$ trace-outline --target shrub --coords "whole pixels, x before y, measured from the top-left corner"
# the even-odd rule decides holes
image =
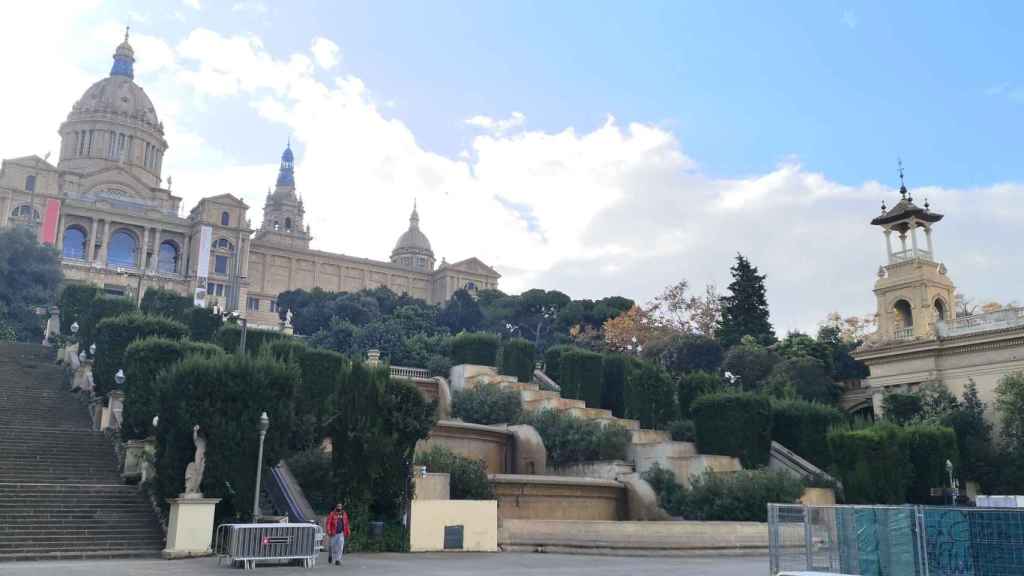
[[[920,396],[912,393],[890,392],[883,399],[882,406],[885,419],[900,425],[908,423],[922,414],[923,410],[923,404]]]
[[[505,342],[501,349],[501,373],[516,376],[519,382],[531,382],[535,364],[535,348],[533,344],[523,338],[516,338]]]
[[[218,517],[248,518],[251,509],[255,486],[254,477],[259,441],[256,427],[261,413],[266,411],[270,419],[264,445],[264,464],[274,463],[287,455],[286,445],[291,432],[294,390],[299,380],[298,368],[265,355],[255,356],[225,354],[209,357],[190,355],[160,376],[157,386],[161,389],[157,460],[157,481],[160,493],[164,498],[175,497],[182,491],[186,467],[194,455],[192,425],[199,425],[207,441],[206,465],[201,490],[207,497],[224,498],[217,508]]]
[[[614,416],[621,418],[626,414],[626,382],[627,364],[624,356],[617,354],[604,355],[602,367],[602,396],[601,407],[611,411]]]
[[[478,332],[476,333],[462,333],[454,337],[451,342],[453,363],[457,365],[464,364],[495,366],[500,340],[496,335],[488,333]]]
[[[492,383],[469,389],[455,391],[452,395],[452,416],[469,423],[488,425],[504,423],[513,423],[519,420],[522,410],[521,396],[518,391],[500,388]]]
[[[241,335],[241,327],[234,323],[228,323],[220,327],[214,335],[213,341],[227,352],[232,353],[238,351]],[[260,350],[265,343],[287,337],[279,332],[267,330],[248,328],[246,332],[246,342],[245,349],[248,354],[254,354]]]
[[[770,375],[765,383],[765,388],[778,398],[800,398],[805,400],[827,404],[835,404],[838,400],[841,392],[839,387],[833,382],[825,365],[818,359],[807,356],[803,356],[784,360],[774,366]]]
[[[101,320],[97,326],[95,336],[96,350],[94,374],[96,393],[102,395],[117,387],[114,376],[117,371],[125,367],[125,351],[133,341],[149,336],[160,336],[172,339],[181,339],[187,334],[187,328],[181,323],[161,317],[150,316],[135,312]]]
[[[212,342],[214,337],[218,330],[223,324],[223,320],[221,316],[214,313],[212,309],[199,307],[192,307],[188,314],[188,321],[190,329],[191,338],[193,341]]]
[[[544,353],[544,371],[546,375],[557,383],[561,382],[561,355],[565,352],[575,348],[565,345],[556,345],[546,349]]]
[[[786,472],[767,469],[745,470],[732,473],[716,473],[707,471],[700,475],[691,477],[689,490],[684,490],[682,516],[688,520],[709,521],[742,521],[767,522],[767,503],[792,503],[797,501],[803,493],[803,483]]]
[[[749,393],[719,393],[699,397],[690,408],[696,426],[697,446],[700,453],[737,456],[745,468],[755,468],[766,465],[769,457],[772,428],[772,415],[770,402],[766,397]]]
[[[913,474],[908,489],[907,500],[912,503],[920,504],[933,503],[934,499],[930,496],[931,488],[948,486],[946,463],[948,461],[958,465],[958,453],[955,433],[951,428],[922,424],[905,427],[901,432],[906,438]]]
[[[337,502],[332,475],[331,456],[315,446],[290,456],[287,460],[288,466],[294,477],[302,489],[313,510],[320,515],[326,515]]]
[[[627,370],[627,384],[626,399],[627,405],[626,416],[640,421],[642,427],[663,430],[667,427],[669,422],[679,417],[676,405],[675,388],[668,375],[662,368],[648,362],[636,362]]]
[[[615,424],[602,425],[596,421],[577,418],[569,414],[553,410],[542,410],[522,415],[521,423],[533,426],[544,441],[549,463],[555,466],[563,466],[582,462],[602,460],[624,460],[630,437],[627,430]]]
[[[759,391],[769,376],[775,365],[781,361],[781,357],[770,349],[760,345],[751,339],[745,339],[742,343],[730,348],[723,359],[722,368],[723,372],[728,372],[737,378],[738,385],[743,389],[749,391]]]
[[[641,474],[642,478],[649,483],[658,497],[659,506],[673,516],[682,516],[685,504],[685,493],[683,487],[678,484],[674,472],[666,468],[662,468],[656,461],[649,469]]]
[[[194,307],[192,298],[188,296],[182,296],[173,290],[158,288],[150,288],[145,291],[140,304],[140,310],[147,314],[164,317],[188,323],[190,310]]]
[[[661,339],[656,339],[644,347],[643,356],[655,362],[673,375],[699,371],[714,373],[720,369],[723,358],[723,351],[720,343],[716,340],[707,336],[683,334]]]
[[[600,408],[602,404],[602,356],[596,353],[579,349],[573,349],[562,354],[560,368],[562,379],[560,383],[563,397],[584,400],[588,407]]]
[[[141,439],[150,435],[152,418],[158,414],[161,389],[157,386],[159,374],[183,359],[187,355],[199,353],[209,356],[224,354],[220,348],[211,344],[192,342],[188,340],[175,340],[158,336],[150,336],[132,342],[126,349],[124,355],[124,370],[126,375],[124,409],[122,414],[121,433],[127,439]]]
[[[670,422],[668,427],[673,441],[682,442],[694,442],[696,439],[696,428],[692,420],[675,420]]]
[[[832,465],[832,459],[827,440],[829,430],[843,422],[843,413],[833,407],[801,400],[781,400],[772,402],[772,439],[778,442],[821,469],[826,470]]]
[[[835,430],[828,434],[828,442],[833,460],[833,468],[843,483],[845,498],[848,503],[893,504],[903,504],[913,475],[913,469],[906,439],[900,428],[891,424],[882,423],[864,429],[847,431]]]
[[[58,302],[61,324],[61,334],[69,335],[71,323],[78,322],[81,329],[89,314],[93,301],[100,292],[98,287],[91,284],[68,284],[62,290]]]
[[[455,500],[487,500],[495,498],[489,482],[484,461],[471,459],[454,454],[447,448],[443,446],[434,446],[428,450],[416,454],[415,465],[426,466],[428,472],[446,473],[450,474],[450,499]]]
[[[685,419],[691,417],[691,405],[697,397],[722,391],[725,386],[718,374],[700,371],[683,374],[678,378],[677,391],[677,399],[680,416]]]
[[[301,378],[296,390],[295,403],[295,419],[292,438],[288,441],[290,449],[299,451],[318,446],[326,435],[326,423],[333,414],[333,397],[338,376],[344,369],[347,363],[346,358],[339,353],[323,349],[309,348],[300,340],[292,338],[278,338],[264,344],[259,353],[267,353],[278,360],[293,363],[299,367]]]
[[[78,339],[84,349],[96,341],[96,330],[100,322],[104,319],[132,313],[139,311],[131,298],[109,296],[98,292],[89,307],[84,321],[79,321],[80,327]]]

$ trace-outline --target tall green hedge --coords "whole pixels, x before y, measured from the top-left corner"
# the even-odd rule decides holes
[[[642,427],[661,430],[667,430],[671,422],[677,418],[677,412],[675,387],[666,371],[653,363],[630,359],[627,364],[626,417],[640,421]]]
[[[217,507],[218,519],[234,518],[250,519],[253,499],[259,441],[258,428],[260,414],[265,411],[271,421],[264,442],[263,465],[269,465],[288,455],[287,442],[291,433],[294,391],[299,379],[298,368],[292,364],[278,361],[267,355],[250,356],[224,354],[219,356],[190,355],[159,376],[157,386],[161,389],[157,448],[157,481],[160,494],[165,498],[175,497],[183,491],[185,471],[194,454],[193,425],[199,425],[207,441],[205,467],[201,490],[208,497],[223,499]]]
[[[907,498],[909,502],[920,504],[935,503],[930,494],[932,488],[948,487],[948,473],[946,467],[947,460],[953,463],[957,470],[959,458],[956,436],[953,429],[942,426],[920,424],[904,427],[903,433],[906,437],[911,462],[913,466],[913,476],[908,489]]]
[[[213,342],[220,346],[226,351],[232,353],[237,352],[241,336],[241,328],[238,324],[228,323],[220,327],[214,335]],[[246,353],[255,354],[261,349],[263,345],[286,336],[280,332],[251,328],[246,329]]]
[[[298,449],[319,445],[327,433],[327,425],[334,412],[334,397],[338,374],[348,367],[348,360],[341,354],[330,350],[309,348],[305,350],[298,358],[301,375],[301,382],[297,392],[295,403],[297,420],[293,448]]]
[[[729,392],[700,396],[690,407],[696,427],[697,447],[700,453],[735,456],[739,458],[744,468],[756,468],[768,464],[772,434],[772,413],[770,400],[763,396],[750,393]]]
[[[902,429],[892,424],[879,424],[865,429],[843,431],[837,430],[828,434],[828,441],[833,460],[833,468],[843,483],[845,499],[850,504],[903,504],[913,476],[913,465],[910,460],[909,447]]]
[[[213,344],[171,339],[157,336],[150,336],[133,342],[125,350],[124,358],[126,381],[124,389],[125,395],[121,426],[122,436],[127,439],[139,439],[147,437],[152,433],[151,424],[153,416],[158,415],[160,390],[157,386],[158,375],[183,359],[186,355],[199,354],[214,356],[224,354],[223,350]]]
[[[67,284],[62,290],[58,302],[61,324],[60,330],[63,335],[71,335],[70,329],[71,323],[78,322],[80,327],[86,322],[94,299],[99,293],[99,288],[90,284]]]
[[[603,375],[602,356],[596,353],[580,349],[573,349],[562,354],[560,362],[562,397],[584,400],[588,407],[597,408],[602,407],[602,379]]]
[[[453,337],[451,344],[454,365],[467,364],[490,366],[496,366],[500,340],[497,335],[481,332],[470,333],[465,332]]]
[[[96,341],[96,331],[100,322],[104,319],[137,312],[138,310],[132,298],[111,296],[98,292],[90,304],[83,321],[79,321],[80,329],[78,335],[79,341],[82,345],[83,349]]]
[[[722,391],[724,384],[720,376],[716,373],[700,371],[684,373],[678,378],[677,387],[677,399],[680,417],[684,419],[691,419],[691,406],[694,400],[700,396]]]
[[[160,288],[147,288],[140,303],[140,310],[146,314],[163,316],[170,319],[187,322],[190,310],[194,307],[192,298],[188,296],[183,296],[172,290]]]
[[[772,439],[778,442],[821,469],[826,470],[832,466],[832,458],[827,439],[827,435],[830,430],[844,421],[843,413],[831,406],[799,400],[789,400],[785,401],[774,401],[772,405],[772,416],[773,420]]]
[[[561,373],[560,369],[561,363],[561,355],[565,352],[575,348],[567,345],[557,345],[547,348],[544,352],[544,373],[554,381],[560,384],[561,378]]]
[[[187,328],[181,323],[158,316],[150,316],[137,312],[102,319],[97,326],[95,336],[96,349],[95,364],[93,372],[96,393],[102,395],[117,387],[114,377],[117,370],[125,368],[125,351],[133,341],[150,336],[160,336],[172,339],[181,339],[187,335]]]
[[[501,348],[501,373],[516,376],[519,382],[531,382],[535,364],[536,349],[532,343],[522,338],[514,338],[504,343]]]
[[[602,362],[602,396],[601,407],[611,411],[614,416],[621,418],[626,414],[626,384],[627,364],[625,358],[618,354],[604,355]]]
[[[214,313],[212,309],[199,307],[194,307],[189,311],[188,318],[188,322],[190,329],[191,339],[195,341],[213,342],[214,336],[223,324],[223,320],[221,316]]]

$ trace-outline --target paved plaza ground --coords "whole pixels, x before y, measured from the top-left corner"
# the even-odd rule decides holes
[[[767,574],[768,559],[760,556],[676,557],[639,557],[501,553],[497,554],[396,554],[350,555],[341,567],[328,567],[325,561],[312,570],[293,567],[258,567],[254,574],[286,576],[304,574],[353,574],[379,576],[476,576],[546,575],[631,576],[661,575],[682,576],[743,576]],[[173,561],[149,560],[0,563],[0,574],[7,576],[22,576],[58,574],[62,576],[191,576],[240,573],[225,566],[219,566],[215,558]]]

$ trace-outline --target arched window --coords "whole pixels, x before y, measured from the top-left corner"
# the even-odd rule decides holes
[[[285,221],[285,227],[286,231],[291,231],[292,229],[292,222],[290,218],[286,218]]]
[[[177,273],[177,269],[179,256],[179,251],[177,245],[173,242],[168,240],[162,242],[159,248],[157,272],[172,274]]]
[[[230,217],[228,212],[224,211],[221,215],[221,225],[226,226],[228,226],[230,221]]]
[[[36,187],[36,175],[29,175],[26,177],[25,190],[30,192],[34,192]]]
[[[13,210],[11,216],[21,220],[31,220],[37,222],[40,220],[40,215],[38,211],[30,205],[19,205]]]
[[[910,303],[901,299],[895,303],[894,308],[900,322],[900,328],[911,328],[913,325],[913,317]]]
[[[937,298],[934,303],[934,307],[935,311],[936,321],[941,322],[947,319],[946,311],[946,307],[944,302],[941,298]]]
[[[65,230],[63,237],[63,243],[62,254],[64,258],[83,260],[86,258],[86,243],[87,235],[83,228],[76,225],[72,225]]]
[[[138,255],[138,242],[135,234],[128,230],[124,229],[120,229],[112,235],[108,248],[108,254],[107,259],[108,265],[124,267],[136,267]]]
[[[220,238],[214,243],[214,248],[220,250],[225,250],[230,252],[234,252],[234,245],[228,239],[224,238]]]

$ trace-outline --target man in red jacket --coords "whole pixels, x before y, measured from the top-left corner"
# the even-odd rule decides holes
[[[350,535],[349,517],[342,504],[338,503],[335,508],[328,516],[326,522],[326,529],[329,540],[329,557],[328,564],[333,563],[340,566],[344,549],[345,541]]]

